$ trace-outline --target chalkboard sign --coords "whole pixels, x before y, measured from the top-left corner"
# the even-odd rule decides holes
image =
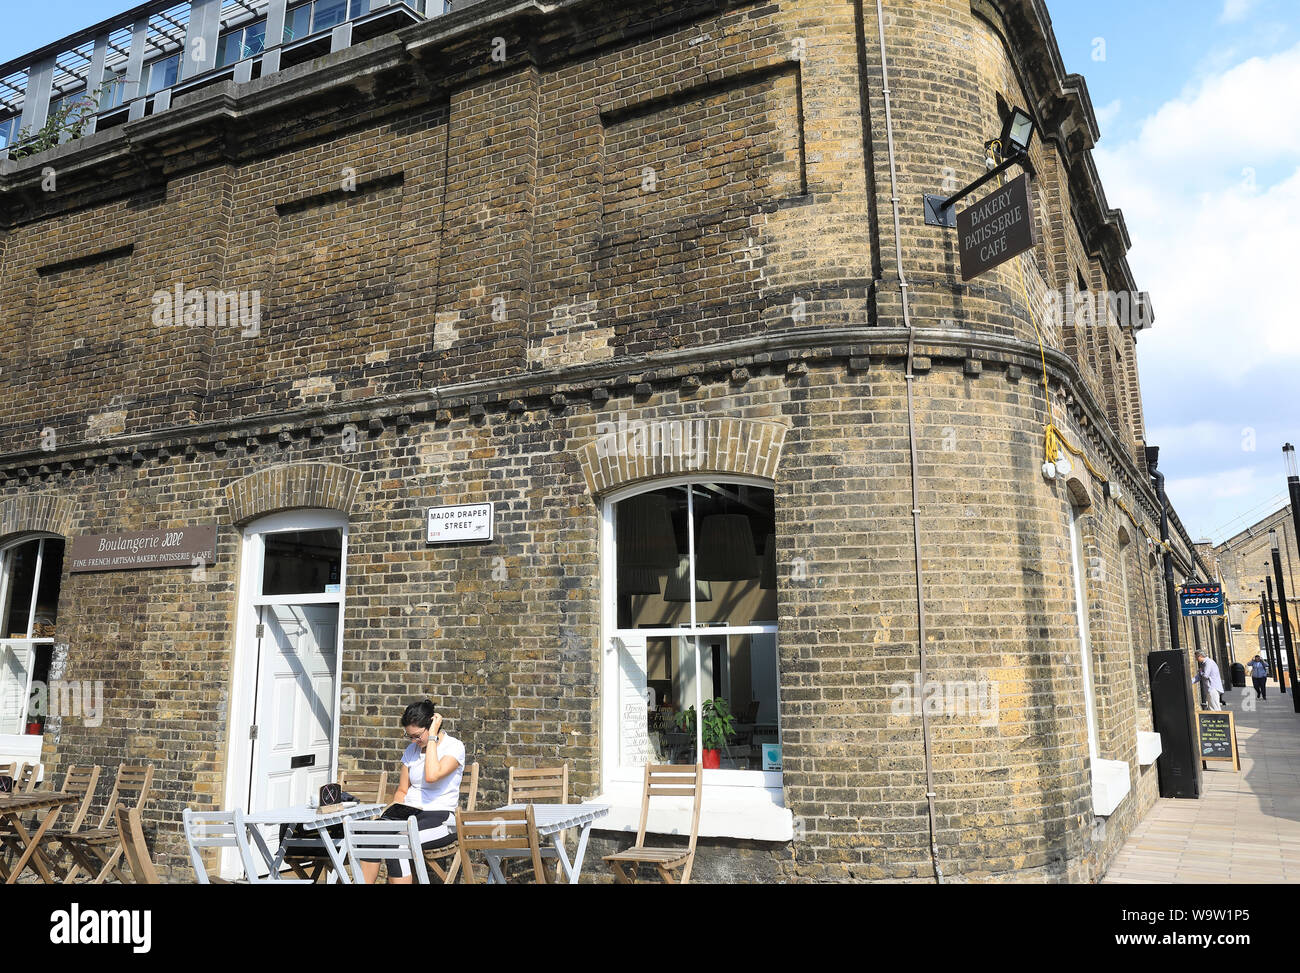
[[[1239,764],[1233,714],[1229,711],[1213,711],[1201,710],[1197,712],[1201,762],[1212,760],[1232,761],[1235,770],[1239,770]]]

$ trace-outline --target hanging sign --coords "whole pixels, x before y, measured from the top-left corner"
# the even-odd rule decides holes
[[[216,525],[202,525],[156,530],[120,533],[83,535],[72,538],[69,571],[73,573],[165,567],[210,565],[216,562]]]
[[[1180,610],[1183,617],[1204,616],[1219,616],[1224,614],[1224,603],[1221,583],[1200,583],[1192,582],[1184,585],[1180,592]]]
[[[957,214],[957,223],[960,263],[963,281],[969,281],[1033,247],[1035,243],[1035,225],[1029,187],[1029,174],[1023,174]]]
[[[427,512],[427,544],[489,540],[493,540],[494,503],[483,503],[429,508]]]

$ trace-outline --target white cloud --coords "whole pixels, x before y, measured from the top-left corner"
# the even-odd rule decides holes
[[[1122,109],[1122,99],[1116,99],[1108,104],[1094,109],[1098,124],[1103,136],[1110,125],[1119,115]]]
[[[1110,203],[1123,209],[1134,241],[1130,258],[1140,287],[1151,292],[1158,319],[1154,328],[1139,341],[1145,379],[1163,373],[1171,378],[1203,370],[1237,381],[1264,356],[1300,359],[1300,330],[1293,325],[1296,304],[1295,231],[1291,214],[1300,213],[1300,98],[1300,50],[1299,46],[1269,58],[1254,58],[1205,81],[1198,88],[1166,104],[1144,122],[1137,138],[1112,149],[1097,148],[1096,159]]]
[[[1224,6],[1219,19],[1221,23],[1231,23],[1243,20],[1257,4],[1257,0],[1225,0]]]

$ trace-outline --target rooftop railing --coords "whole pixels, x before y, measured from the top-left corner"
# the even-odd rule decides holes
[[[474,2],[467,0],[153,0],[0,66],[0,159],[30,156],[66,141],[167,110],[177,95],[225,80],[249,81]]]

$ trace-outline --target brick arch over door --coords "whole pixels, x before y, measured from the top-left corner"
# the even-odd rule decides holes
[[[10,498],[0,502],[0,540],[22,533],[39,532],[54,534],[65,537],[69,535],[73,520],[74,504],[69,498],[46,494]]]
[[[693,473],[735,474],[775,480],[788,427],[779,423],[739,418],[699,418],[678,416],[599,424],[597,437],[579,450],[578,456],[591,496],[603,495],[638,482]]]
[[[284,510],[299,508],[329,509],[349,513],[361,478],[360,472],[336,464],[317,462],[303,462],[279,465],[255,472],[226,486],[226,498],[229,523],[240,526],[257,518]]]

